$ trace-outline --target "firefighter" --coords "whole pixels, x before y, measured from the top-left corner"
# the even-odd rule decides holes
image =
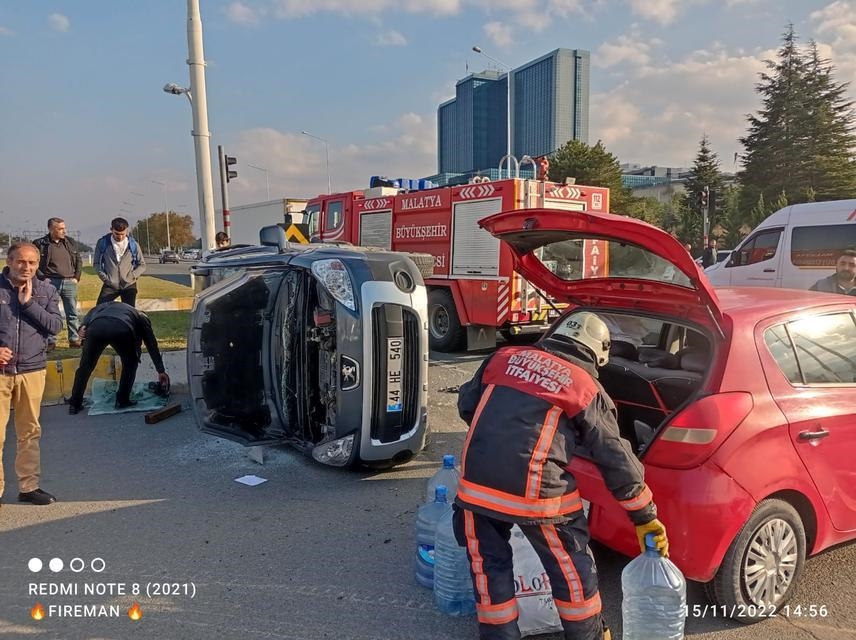
[[[602,620],[596,568],[590,549],[588,524],[574,478],[567,468],[577,448],[583,448],[599,469],[608,488],[633,521],[642,551],[646,533],[653,533],[661,555],[668,556],[668,542],[664,525],[656,517],[656,507],[643,479],[643,467],[619,433],[614,405],[597,380],[597,368],[607,363],[611,336],[605,323],[594,313],[580,312],[565,320],[554,337],[531,347],[509,347],[498,350],[482,364],[472,380],[461,386],[458,404],[460,417],[470,426],[463,448],[460,481],[453,520],[457,542],[466,547],[475,591],[480,637],[484,640],[520,639],[509,538],[512,525],[517,523],[538,554],[549,577],[554,600],[567,640],[598,640],[611,638]]]

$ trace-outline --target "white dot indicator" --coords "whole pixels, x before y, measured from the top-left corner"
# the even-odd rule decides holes
[[[30,571],[36,573],[40,571],[43,567],[43,563],[39,558],[35,558],[35,557],[30,559],[28,563],[28,567]]]
[[[49,567],[52,572],[57,573],[62,570],[64,565],[63,561],[59,558],[52,558],[49,563]]]

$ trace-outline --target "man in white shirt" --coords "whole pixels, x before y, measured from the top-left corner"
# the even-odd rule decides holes
[[[137,281],[144,271],[146,267],[142,253],[137,242],[129,233],[129,223],[123,218],[116,218],[111,221],[111,232],[100,238],[96,244],[93,261],[96,272],[103,283],[97,304],[115,300],[118,296],[124,303],[134,306],[137,295]]]

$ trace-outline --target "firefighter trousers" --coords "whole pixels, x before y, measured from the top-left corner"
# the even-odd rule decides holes
[[[601,615],[601,602],[594,559],[588,547],[589,533],[586,518],[581,514],[565,523],[549,524],[526,524],[518,525],[539,556],[550,581],[554,602],[560,617],[566,640],[602,640],[604,631]],[[474,588],[481,640],[519,640],[521,636],[517,625],[518,613],[516,601],[510,538],[512,523],[499,520],[455,506],[454,529],[458,543],[466,547]]]

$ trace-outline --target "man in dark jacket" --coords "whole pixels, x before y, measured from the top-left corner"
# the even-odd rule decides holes
[[[14,423],[17,443],[15,463],[19,486],[18,501],[44,505],[55,502],[55,497],[40,488],[40,407],[45,386],[46,370],[45,352],[48,338],[62,330],[62,320],[59,310],[59,297],[55,288],[48,282],[35,278],[39,263],[39,250],[34,244],[17,242],[10,247],[7,254],[7,266],[0,276],[0,497],[4,488],[4,477],[2,463],[2,450],[11,409],[15,411]]]
[[[77,294],[81,273],[81,261],[77,244],[74,240],[66,236],[66,224],[62,218],[53,217],[48,220],[48,234],[34,241],[34,245],[39,248],[40,254],[38,277],[49,280],[57,290],[62,301],[67,324],[69,346],[74,348],[81,347],[78,335],[79,321],[77,310]]]
[[[665,528],[657,519],[652,494],[644,483],[642,466],[619,434],[614,405],[596,379],[596,367],[607,363],[610,340],[608,328],[597,315],[581,311],[564,320],[559,334],[535,347],[511,347],[500,349],[484,362],[472,380],[461,387],[458,404],[459,414],[470,427],[462,452],[461,476],[453,520],[457,541],[468,550],[482,640],[519,640],[510,536],[511,526],[516,523],[531,542],[549,576],[554,600],[567,640],[598,640],[611,637],[603,624],[595,563],[590,551],[588,524],[574,478],[567,468],[578,448],[584,448],[602,473],[607,486],[632,520],[643,550],[645,534],[652,533],[663,556],[669,552]]]
[[[96,272],[103,284],[96,304],[114,300],[118,297],[125,303],[134,306],[137,295],[137,281],[146,268],[145,262],[139,245],[130,234],[128,221],[123,218],[116,218],[111,221],[111,231],[97,241],[93,258],[93,264]]]
[[[836,271],[831,275],[815,282],[809,289],[814,291],[852,295],[856,292],[856,251],[852,250],[845,250],[838,258],[836,262]]]
[[[81,331],[83,342],[81,361],[76,372],[69,402],[69,414],[76,414],[82,409],[84,390],[99,358],[108,345],[113,347],[121,359],[122,368],[115,406],[119,409],[130,407],[137,403],[129,399],[141,354],[141,344],[145,344],[158,375],[158,383],[167,390],[170,383],[149,318],[142,312],[127,304],[120,302],[106,302],[98,305],[90,311],[84,319]]]

